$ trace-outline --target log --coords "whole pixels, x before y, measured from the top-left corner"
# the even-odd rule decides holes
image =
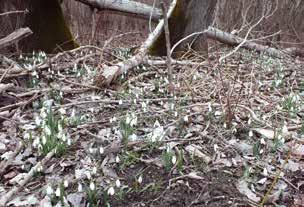
[[[304,51],[301,50],[297,48],[288,48],[284,50],[278,50],[278,49],[263,45],[248,40],[242,45],[242,49],[243,48],[256,51],[261,53],[265,53],[271,57],[280,58],[287,55],[296,56],[304,56]],[[208,38],[216,40],[225,44],[227,44],[231,46],[237,46],[242,43],[244,39],[235,35],[223,31],[213,27],[209,27],[205,32]]]
[[[110,66],[104,66],[103,69],[100,74],[95,77],[94,82],[96,86],[102,88],[100,87],[108,86],[120,75],[127,72],[130,69],[144,63],[148,61],[148,53],[150,48],[156,40],[161,34],[164,27],[164,21],[162,18],[158,24],[153,32],[149,34],[148,38],[145,41],[141,46],[138,53],[127,60],[120,62],[115,65],[108,67]],[[177,2],[177,0],[173,0],[168,11],[167,17],[169,18],[172,14]]]
[[[154,8],[146,4],[134,1],[128,0],[79,0],[75,0],[77,1],[99,10],[110,10],[122,12],[126,13],[139,15],[143,17],[144,18],[149,19],[151,15],[153,21],[160,19],[162,16],[161,10],[157,8]]]
[[[21,28],[16,30],[12,33],[5,37],[1,39],[0,40],[0,49],[1,49],[17,42],[34,33],[27,27],[25,28]]]

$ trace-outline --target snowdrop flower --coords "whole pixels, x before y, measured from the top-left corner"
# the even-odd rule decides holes
[[[129,116],[130,115],[127,115],[126,120],[126,124],[130,124],[131,120]]]
[[[63,139],[61,140],[65,142],[67,139],[66,135],[64,134],[62,134],[61,139]]]
[[[52,195],[54,192],[53,188],[49,185],[48,186],[46,189],[46,194],[48,195]]]
[[[95,165],[92,170],[92,174],[96,174],[97,173],[97,169]]]
[[[62,124],[60,123],[59,122],[57,128],[58,126],[58,131],[61,132],[63,131]]]
[[[45,145],[47,141],[46,136],[43,135],[42,138],[42,144]]]
[[[113,187],[110,187],[107,192],[107,194],[111,196],[115,194],[115,191]]]
[[[117,164],[118,163],[120,162],[120,159],[118,155],[117,155],[115,160]]]
[[[141,184],[143,180],[142,175],[140,175],[137,180],[138,183]]]
[[[60,108],[59,111],[61,115],[65,115],[66,114],[66,110],[64,108]],[[61,91],[61,93],[62,93],[62,92]]]
[[[67,145],[70,146],[71,144],[71,139],[69,137],[67,140]]]
[[[88,171],[85,172],[87,179],[89,179],[90,181],[91,177],[91,173]]]
[[[42,122],[42,121],[40,117],[36,116],[35,120],[35,124],[38,126],[40,126]]]
[[[95,186],[94,182],[90,182],[90,187],[89,185],[90,189],[90,190],[94,191],[95,190]]]
[[[30,133],[26,132],[23,137],[25,138],[23,139],[30,139]]]
[[[51,135],[51,131],[49,127],[47,126],[45,126],[44,129],[45,134],[48,136],[50,136]]]
[[[284,123],[284,125],[282,129],[282,133],[284,134],[288,133],[288,129],[286,125],[286,123]]]
[[[176,163],[177,159],[175,155],[173,155],[171,160],[173,165]]]
[[[260,142],[262,145],[266,145],[265,139],[263,138],[261,138]]]
[[[117,188],[120,188],[121,184],[120,180],[118,178],[118,181],[117,179],[115,183]]]
[[[42,172],[43,168],[41,164],[38,164],[37,168],[37,172]]]
[[[178,113],[179,112],[175,111],[174,116],[177,117],[178,117]]]
[[[60,197],[61,192],[59,187],[58,186],[55,192],[55,195],[58,197]]]
[[[184,116],[183,120],[185,121],[183,122],[188,122],[189,120],[188,116],[186,116],[188,115]]]
[[[99,153],[102,154],[104,153],[104,148],[101,146],[99,149]]]
[[[82,192],[83,190],[82,184],[80,182],[78,185],[78,192]]]
[[[122,106],[123,102],[120,98],[119,103],[120,106],[121,104]]]
[[[266,168],[263,169],[263,174],[264,176],[268,176],[268,172]]]
[[[253,132],[254,131],[250,130],[248,135],[250,136],[248,137],[253,137]]]
[[[34,148],[37,148],[40,143],[40,139],[38,137],[34,139],[33,144],[32,144]]]
[[[211,112],[212,112],[212,107],[210,101],[208,104],[208,111]]]
[[[136,126],[137,124],[137,117],[135,117],[131,120],[130,125],[131,126]]]
[[[130,135],[128,138],[130,141],[136,141],[137,139],[137,135],[135,134]]]
[[[65,179],[63,184],[66,189],[68,186],[69,185],[67,179],[66,181]]]

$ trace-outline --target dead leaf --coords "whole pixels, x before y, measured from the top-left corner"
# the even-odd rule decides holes
[[[212,160],[210,157],[202,152],[201,151],[202,148],[196,145],[193,144],[191,145],[186,146],[185,150],[192,155],[196,156],[203,159],[205,163],[209,164]]]
[[[237,184],[237,188],[241,194],[245,195],[249,199],[257,203],[259,202],[261,198],[259,197],[249,189],[246,181],[244,180],[240,180]]]
[[[83,204],[82,201],[84,200],[84,196],[83,193],[72,193],[68,195],[67,194],[67,199],[72,205],[72,207],[84,207],[85,205],[84,201]]]

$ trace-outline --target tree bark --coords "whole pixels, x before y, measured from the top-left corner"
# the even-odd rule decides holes
[[[7,15],[0,19],[1,24],[0,29],[1,35],[7,35],[7,33],[10,33],[19,28],[28,27],[32,30],[33,34],[29,37],[24,40],[20,40],[18,47],[24,52],[30,52],[34,50],[39,50],[51,53],[55,51],[56,48],[60,48],[60,50],[68,50],[73,48],[77,46],[74,41],[71,33],[64,19],[60,4],[58,0],[2,0],[0,3],[0,12],[6,12],[20,10],[24,10],[28,11],[23,14],[17,15]]]
[[[197,32],[204,31],[212,22],[214,15],[215,7],[216,9],[217,0],[179,0],[175,9],[172,16],[169,19],[169,25],[170,33],[171,45],[175,45],[178,41],[192,34]],[[185,40],[176,50],[175,56],[178,56],[190,48],[196,51],[201,55],[206,56],[208,55],[208,46],[207,39],[205,34],[197,34]],[[153,46],[151,47],[150,52],[153,55],[157,55],[161,56],[165,55],[165,42],[164,31],[161,36],[157,40]]]

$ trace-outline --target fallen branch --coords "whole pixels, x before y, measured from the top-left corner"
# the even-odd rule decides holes
[[[150,34],[146,40],[141,46],[138,53],[129,59],[125,61],[120,62],[117,64],[109,67],[105,65],[103,71],[99,75],[95,77],[94,84],[99,87],[107,86],[109,85],[120,75],[127,72],[128,70],[141,64],[147,62],[148,59],[147,56],[149,49],[160,35],[163,29],[164,25],[164,20],[162,19],[158,24],[154,31]],[[170,17],[176,5],[177,0],[174,0],[171,4],[167,15],[168,19]]]
[[[285,55],[298,56],[304,56],[304,51],[301,50],[296,48],[288,48],[282,51],[271,47],[255,43],[250,40],[246,41],[245,42],[243,38],[237,36],[230,33],[225,32],[216,28],[210,27],[209,28],[209,29],[205,31],[207,35],[208,38],[213,39],[232,46],[237,46],[241,44],[242,44],[241,48],[247,48],[245,49],[253,50],[258,52],[265,53],[270,56],[278,58],[280,58]]]
[[[33,33],[27,26],[26,28],[22,28],[18,29],[12,33],[5,37],[1,39],[0,40],[0,49],[6,47],[19,41],[32,34]]]
[[[113,0],[75,0],[77,1],[85,4],[91,7],[95,8],[99,10],[109,10],[118,11],[126,13],[139,15],[147,19],[151,18],[153,20],[157,20],[161,18],[162,14],[160,10],[156,8],[154,8],[146,4],[134,1],[128,0],[119,0],[121,1]]]
[[[14,186],[11,190],[1,197],[0,201],[0,205],[1,207],[6,205],[7,202],[10,201],[13,196],[14,195],[20,191],[32,178],[39,168],[43,167],[53,156],[55,154],[55,150],[53,150],[47,154],[43,159],[41,162],[39,162],[25,175],[23,180],[21,181],[20,182],[18,187],[16,186]]]

